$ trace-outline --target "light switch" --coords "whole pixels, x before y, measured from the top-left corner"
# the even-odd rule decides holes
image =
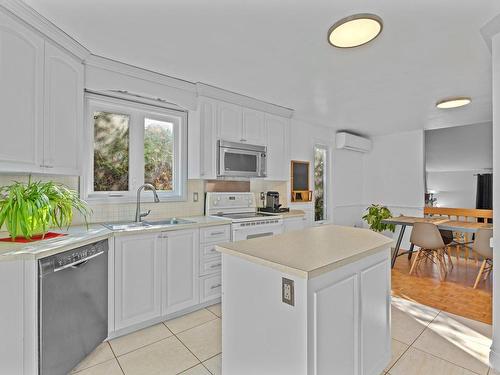
[[[198,192],[193,192],[193,202],[198,202],[199,197],[198,196]]]

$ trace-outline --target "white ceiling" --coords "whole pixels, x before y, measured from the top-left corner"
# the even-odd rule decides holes
[[[297,117],[321,124],[376,135],[408,130],[480,123],[491,120],[491,56],[478,30],[500,11],[500,1],[496,0],[281,0],[24,0],[30,5],[96,54],[193,82],[198,81],[295,109]],[[326,30],[339,18],[358,12],[376,13],[384,19],[384,29],[378,40],[356,49],[341,50],[327,44]],[[468,107],[446,111],[435,109],[434,104],[439,98],[456,95],[472,96],[474,102]]]

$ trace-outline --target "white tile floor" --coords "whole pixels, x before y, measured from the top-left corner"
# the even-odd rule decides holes
[[[85,375],[165,375],[172,374],[195,375],[221,375],[221,310],[218,304],[110,341],[102,344],[73,370],[72,374]],[[392,307],[392,351],[393,357],[390,364],[386,369],[387,375],[498,375],[488,365],[489,347],[491,343],[491,326],[433,309],[429,307],[394,297]]]

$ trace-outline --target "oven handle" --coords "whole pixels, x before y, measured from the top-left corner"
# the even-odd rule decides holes
[[[246,239],[250,239],[264,237],[273,236],[274,234],[274,232],[265,232],[263,233],[251,234],[246,237]]]

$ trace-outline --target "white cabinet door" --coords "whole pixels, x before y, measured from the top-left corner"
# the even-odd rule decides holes
[[[289,155],[290,133],[289,129],[290,125],[289,119],[284,118],[272,115],[266,115],[268,151],[267,164],[267,178],[271,180],[288,180],[290,176],[290,157]]]
[[[180,230],[176,231],[166,232],[163,237],[165,242],[163,266],[166,270],[163,279],[162,314],[167,315],[198,304],[199,302],[199,285],[198,281],[199,273],[199,230]]]
[[[50,173],[58,173],[79,175],[79,159],[81,152],[80,146],[82,137],[83,105],[84,90],[83,85],[83,64],[53,45],[46,41],[45,48],[45,64],[44,129],[44,167],[50,169]]]
[[[355,375],[360,374],[358,367],[359,351],[358,337],[359,333],[359,306],[359,288],[357,275],[351,275],[323,288],[314,293],[315,306],[314,311],[315,346],[314,350],[315,374],[332,374]]]
[[[217,114],[217,139],[221,139],[229,141],[241,142],[243,138],[242,129],[242,108],[239,106],[223,102],[219,102],[217,106],[218,107]]]
[[[161,247],[161,240],[157,234],[127,235],[116,237],[115,242],[115,326],[117,330],[161,316]]]
[[[0,112],[2,116],[2,134],[0,138],[0,167],[1,171],[35,172],[40,170],[40,165],[42,161],[43,133],[43,68],[44,42],[42,38],[20,23],[0,12]]]
[[[243,124],[241,141],[249,144],[262,145],[267,145],[266,123],[264,113],[254,110],[244,108],[242,111],[242,118]]]
[[[297,230],[301,230],[305,228],[306,220],[305,216],[303,217],[289,218],[285,218],[283,222],[284,222],[284,232],[288,232]]]
[[[216,124],[217,104],[214,100],[204,98],[199,101],[200,141],[201,150],[200,153],[200,177],[204,179],[216,179],[217,138],[217,130],[215,124]]]
[[[361,292],[360,299],[362,308],[360,309],[361,317],[361,352],[363,355],[361,363],[362,367],[361,374],[374,374],[377,370],[377,366],[383,358],[387,358],[387,349],[391,346],[390,328],[391,324],[390,319],[390,276],[391,270],[388,258],[378,263],[364,269],[360,272],[360,288]],[[380,345],[381,340],[385,342],[385,345]]]

